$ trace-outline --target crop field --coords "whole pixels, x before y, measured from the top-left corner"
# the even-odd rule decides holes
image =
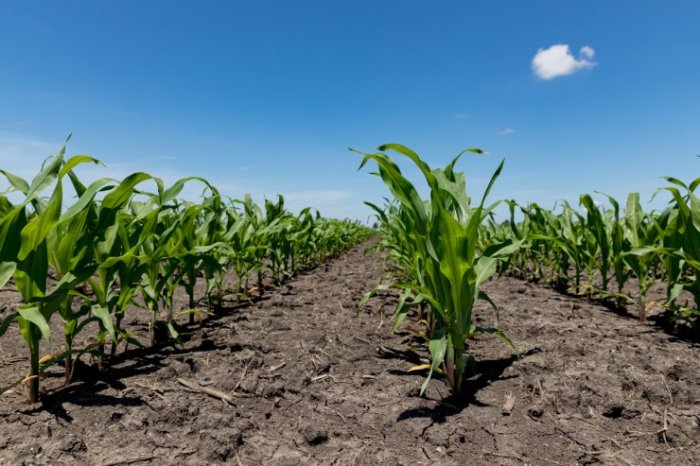
[[[671,177],[661,189],[670,201],[662,211],[643,211],[638,193],[621,202],[602,195],[581,195],[579,206],[562,203],[556,211],[488,197],[505,165],[498,165],[484,193],[466,193],[466,177],[456,163],[483,151],[471,148],[443,168],[430,167],[412,150],[394,143],[357,158],[361,168],[372,165],[390,193],[385,205],[367,204],[377,213],[374,230],[355,221],[326,219],[310,208],[290,213],[281,195],[258,206],[252,199],[230,200],[202,178],[185,178],[170,186],[145,173],[84,183],[75,173],[80,165],[99,163],[90,156],[51,156],[31,181],[0,169],[11,191],[0,198],[0,464],[505,464],[700,464],[700,314],[700,202],[694,193],[700,179],[686,183]],[[424,197],[397,165],[399,158],[413,162],[429,189]],[[184,185],[201,184],[204,193],[197,203],[180,198]],[[509,219],[493,214],[505,205]]]

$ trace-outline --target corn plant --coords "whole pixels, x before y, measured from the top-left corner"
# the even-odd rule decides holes
[[[655,279],[651,274],[652,267],[658,259],[658,251],[659,239],[663,233],[659,228],[658,224],[652,216],[645,215],[640,204],[638,193],[631,193],[628,197],[627,206],[625,210],[625,239],[629,242],[630,250],[622,254],[623,259],[637,278],[639,285],[639,293],[637,299],[637,311],[640,320],[645,322],[648,310],[647,295],[648,289],[654,283]]]
[[[665,237],[663,253],[665,257],[664,264],[670,279],[669,288],[669,302],[692,322],[696,330],[700,330],[700,198],[694,193],[700,183],[700,178],[695,179],[688,185],[674,178],[665,178],[672,185],[664,189],[672,194],[674,212],[669,215]],[[675,305],[675,301],[683,288],[693,294],[695,309],[683,308]],[[690,270],[687,278],[683,272],[685,268]]]
[[[589,194],[580,195],[580,204],[584,206],[587,212],[587,220],[586,225],[590,233],[591,244],[593,244],[596,252],[589,255],[593,260],[588,263],[597,264],[601,278],[601,287],[603,292],[607,294],[608,288],[608,284],[610,276],[609,272],[612,266],[610,234],[608,230],[608,224],[605,220],[605,215]],[[589,275],[593,274],[589,270]]]
[[[624,288],[630,276],[630,271],[625,262],[624,257],[625,252],[629,249],[628,243],[625,239],[625,233],[624,224],[620,215],[620,207],[618,202],[612,196],[606,195],[613,209],[608,219],[608,234],[610,249],[610,256],[612,264],[614,278],[617,284],[617,293],[608,293],[607,286],[604,286],[604,296],[612,296],[617,298],[618,307],[628,298],[624,293]]]
[[[96,273],[98,266],[93,245],[95,238],[97,223],[95,196],[101,191],[109,188],[107,179],[100,179],[86,188],[73,173],[69,173],[76,192],[80,197],[80,201],[69,208],[64,215],[65,221],[58,224],[47,238],[49,254],[49,263],[59,280],[71,279],[73,283],[72,289],[64,295],[58,306],[58,311],[64,323],[65,352],[60,357],[64,362],[66,385],[72,381],[74,353],[73,342],[75,338],[86,325],[94,321],[104,329],[108,328],[101,321],[107,318],[103,308],[93,308],[90,304],[91,300],[82,291],[82,287],[78,287]],[[79,299],[76,310],[75,299]]]
[[[445,169],[431,169],[414,151],[397,144],[379,146],[379,152],[365,154],[360,168],[370,161],[376,162],[380,176],[404,211],[412,226],[405,240],[411,243],[414,276],[410,282],[396,281],[391,285],[401,290],[415,302],[427,302],[435,322],[428,346],[432,361],[426,368],[430,371],[420,390],[423,394],[434,372],[445,374],[455,395],[461,392],[466,368],[471,357],[467,353],[469,339],[484,333],[494,333],[512,345],[509,339],[498,329],[475,326],[473,319],[473,308],[477,299],[491,300],[480,287],[496,270],[497,260],[516,249],[511,241],[494,245],[482,251],[477,250],[480,225],[494,206],[484,207],[486,198],[503,167],[502,161],[493,175],[478,207],[473,208],[466,193],[464,173],[454,173],[454,166],[463,153],[458,155]],[[407,157],[418,167],[430,189],[430,200],[423,201],[412,183],[404,176],[396,163],[385,153],[388,149]],[[405,297],[397,309],[398,323],[406,313]],[[472,148],[471,152],[483,153]]]
[[[11,270],[17,288],[22,298],[23,304],[17,311],[9,316],[0,328],[0,335],[8,328],[7,320],[17,320],[20,331],[30,353],[30,368],[28,380],[28,398],[32,403],[39,399],[40,355],[40,338],[50,339],[51,333],[48,323],[54,313],[61,309],[65,312],[66,303],[70,301],[69,295],[75,288],[92,270],[83,263],[84,256],[78,254],[68,266],[60,280],[50,290],[48,286],[49,264],[49,251],[48,246],[52,232],[62,231],[71,236],[81,234],[75,229],[80,227],[83,212],[90,204],[93,192],[83,193],[72,209],[62,212],[64,191],[63,180],[77,165],[98,162],[89,156],[76,156],[64,161],[65,146],[58,155],[47,160],[42,170],[30,183],[4,170],[0,171],[8,180],[11,186],[25,196],[25,200],[8,212],[0,222],[0,241],[3,245],[2,250],[3,281],[7,279]],[[94,316],[102,322],[108,330],[112,330],[107,314],[93,311]],[[40,199],[41,194],[52,185],[53,190],[48,200]],[[30,204],[33,210],[28,213]]]
[[[226,243],[218,242],[217,234],[219,230],[217,223],[220,219],[217,215],[209,215],[209,210],[220,200],[218,193],[206,199],[202,204],[189,204],[181,214],[180,228],[176,233],[173,248],[173,258],[177,264],[177,276],[172,283],[181,283],[188,296],[188,309],[182,312],[189,314],[190,325],[194,323],[195,314],[202,311],[196,310],[195,288],[200,270],[205,267],[210,270],[217,267],[220,263],[220,258],[226,248]],[[174,291],[172,289],[168,298],[171,302]]]

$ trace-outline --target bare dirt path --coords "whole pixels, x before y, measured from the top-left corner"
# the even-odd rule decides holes
[[[479,363],[462,400],[449,399],[445,383],[434,380],[425,399],[417,396],[423,376],[406,372],[422,355],[405,351],[410,334],[389,335],[389,318],[394,297],[374,299],[364,313],[356,314],[356,302],[383,276],[383,262],[377,254],[364,255],[366,244],[295,279],[264,300],[205,323],[182,347],[133,352],[108,375],[89,377],[46,395],[42,404],[27,406],[17,392],[0,396],[0,464],[192,465],[211,464],[257,465],[334,464],[441,464],[500,465],[648,464],[691,465],[700,463],[700,349],[649,326],[616,315],[599,306],[508,277],[488,283],[488,292],[500,307],[501,325],[523,353],[518,361],[501,341],[490,337],[473,344]],[[0,339],[0,386],[25,370],[24,351],[17,338]],[[485,323],[493,324],[494,312],[480,305]],[[61,385],[59,376],[46,382],[49,387]],[[504,414],[506,400],[513,404],[510,414]]]

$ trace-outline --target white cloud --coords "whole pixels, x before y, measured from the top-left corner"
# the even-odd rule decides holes
[[[509,127],[506,127],[496,132],[499,135],[510,135],[516,132],[515,131],[513,128]]]
[[[569,75],[581,69],[590,68],[597,64],[591,60],[595,54],[595,50],[589,46],[585,46],[580,49],[578,58],[573,56],[568,44],[556,44],[544,49],[539,49],[537,53],[532,60],[532,69],[536,76],[544,80],[549,80],[561,76]]]
[[[580,54],[585,57],[591,59],[593,58],[595,54],[595,50],[591,47],[589,46],[585,46],[580,49]]]

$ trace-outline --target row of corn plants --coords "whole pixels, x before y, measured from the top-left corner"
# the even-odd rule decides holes
[[[383,206],[367,203],[375,212],[381,235],[378,247],[386,252],[389,280],[367,294],[360,305],[382,290],[397,289],[400,294],[393,321],[393,331],[397,330],[411,314],[420,327],[409,328],[422,340],[432,360],[412,369],[428,371],[421,394],[435,373],[445,376],[456,395],[463,387],[465,370],[474,360],[469,354],[469,340],[484,333],[496,334],[512,345],[511,341],[497,328],[482,328],[474,324],[474,304],[480,298],[496,306],[480,287],[491,275],[507,273],[531,280],[549,282],[560,290],[601,300],[616,307],[632,306],[641,321],[645,321],[654,304],[663,307],[677,320],[690,324],[700,337],[700,198],[695,194],[700,178],[686,184],[674,178],[666,178],[667,186],[656,191],[670,193],[670,201],[663,210],[644,211],[639,193],[630,193],[624,204],[605,194],[581,195],[577,206],[561,200],[551,211],[536,204],[521,205],[511,200],[503,201],[510,215],[498,221],[492,212],[498,203],[486,204],[485,200],[504,164],[499,165],[478,205],[474,207],[466,191],[465,175],[454,170],[461,153],[443,169],[430,167],[415,153],[402,145],[390,144],[379,147],[376,153],[359,153],[364,157],[360,169],[372,160],[379,167],[375,174],[383,180],[392,195]],[[387,152],[393,152],[412,161],[424,178],[429,192],[427,199],[422,198],[413,183],[403,175],[397,163]],[[647,296],[655,283],[665,283],[666,292],[664,303],[652,302]],[[483,153],[476,148],[464,152]]]
[[[389,288],[399,290],[400,296],[394,315],[393,326],[394,331],[404,322],[412,309],[422,329],[417,333],[430,354],[430,363],[417,366],[412,369],[428,371],[421,389],[423,395],[431,378],[435,373],[446,377],[454,394],[459,394],[463,388],[468,369],[474,362],[469,346],[471,340],[486,333],[497,335],[512,346],[512,342],[497,328],[475,325],[474,308],[478,299],[494,304],[481,286],[496,272],[498,263],[507,259],[521,245],[521,241],[506,237],[501,241],[492,241],[484,248],[482,238],[483,226],[497,204],[486,204],[486,199],[503,167],[503,161],[496,169],[478,205],[473,205],[466,191],[466,179],[464,173],[455,171],[455,164],[465,152],[481,154],[481,150],[471,149],[458,155],[444,168],[432,168],[413,151],[396,143],[380,146],[377,153],[361,153],[363,159],[360,169],[372,160],[379,167],[376,173],[386,185],[393,197],[383,207],[368,203],[379,219],[381,238],[379,246],[386,251],[389,265],[389,284],[382,284],[365,296],[363,303],[376,293]],[[412,182],[403,175],[399,166],[387,152],[391,152],[407,158],[419,169],[429,189],[429,199],[423,199]]]
[[[689,323],[699,330],[700,279],[698,273],[700,269],[700,203],[695,193],[700,178],[687,185],[675,178],[666,178],[668,186],[659,190],[670,193],[671,200],[663,210],[653,210],[645,212],[638,193],[629,193],[624,206],[611,196],[600,194],[601,203],[588,194],[581,195],[577,207],[562,201],[554,210],[543,209],[536,204],[521,205],[509,200],[510,219],[499,223],[492,220],[484,224],[484,244],[506,240],[521,241],[523,246],[506,261],[500,264],[500,271],[536,281],[548,281],[564,291],[586,295],[610,302],[618,306],[631,305],[641,321],[645,321],[652,306],[656,304],[666,309],[676,317]],[[648,298],[649,291],[655,283],[665,283],[666,297],[663,303],[652,303]],[[694,306],[679,302],[682,291],[690,292],[694,299]]]
[[[86,353],[92,356],[101,370],[109,365],[121,344],[144,346],[179,340],[177,318],[186,317],[193,324],[196,314],[214,312],[227,298],[250,299],[262,297],[266,289],[368,238],[373,232],[356,222],[325,219],[309,208],[296,215],[285,209],[283,196],[259,206],[248,197],[242,200],[225,201],[221,194],[203,178],[183,178],[167,188],[161,180],[146,173],[134,173],[121,180],[103,178],[85,185],[74,172],[80,165],[101,163],[90,156],[65,157],[65,146],[59,154],[46,160],[40,172],[30,181],[0,169],[12,192],[0,195],[0,287],[13,287],[21,296],[22,305],[0,317],[0,337],[15,328],[20,332],[29,352],[29,376],[0,392],[22,383],[28,386],[28,397],[31,402],[39,400],[41,374],[46,367],[59,363],[64,365],[66,385],[73,381],[75,361]],[[150,311],[149,335],[132,334],[124,325],[126,315],[137,306]],[[63,336],[63,351],[42,356],[40,343],[51,338],[51,319],[60,319]],[[200,183],[204,190],[201,202],[186,202],[179,197],[186,183]],[[189,301],[186,309],[175,309],[173,299],[177,290],[184,289]],[[76,348],[76,338],[88,332],[87,343]],[[197,296],[197,282],[203,282],[204,296]]]

